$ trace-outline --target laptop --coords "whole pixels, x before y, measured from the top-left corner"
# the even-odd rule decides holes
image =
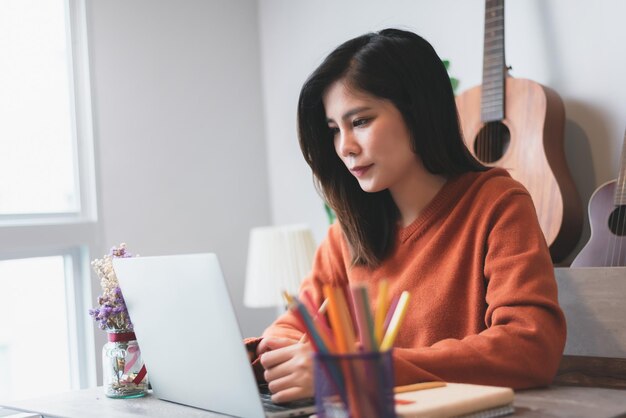
[[[316,411],[312,400],[279,405],[272,404],[268,393],[262,394],[254,377],[228,290],[216,254],[196,254],[149,257],[113,258],[113,265],[132,321],[154,394],[160,399],[219,413],[246,418],[267,417],[286,417],[308,415]],[[267,399],[265,408],[261,397]]]

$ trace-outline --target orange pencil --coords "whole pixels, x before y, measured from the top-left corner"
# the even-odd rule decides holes
[[[346,283],[339,287],[345,301],[345,305],[347,309],[348,317],[349,321],[348,322],[353,335],[356,335],[356,326],[357,324],[356,319],[356,315],[353,298],[348,283]]]
[[[335,293],[330,285],[323,285],[323,292],[325,297],[328,301],[328,313],[332,331],[338,353],[342,354],[347,352],[347,345],[342,327]]]
[[[345,336],[347,354],[356,352],[355,335],[353,326],[348,304],[344,296],[345,294],[343,288],[337,287],[333,289],[336,295],[337,307],[339,314],[339,319],[341,324],[342,332]]]
[[[337,348],[338,354],[345,354],[349,352],[347,338],[341,317],[340,304],[337,291],[341,292],[341,289],[336,289],[328,285],[323,285],[323,291],[324,295],[328,301],[328,313]],[[358,393],[355,386],[355,382],[352,371],[347,362],[339,360],[339,363],[343,373],[349,407],[355,417],[362,417],[357,399]],[[354,340],[351,344],[354,345]]]
[[[375,312],[374,325],[374,331],[375,335],[378,345],[381,344],[384,336],[384,332],[383,330],[385,318],[389,307],[388,296],[388,282],[385,278],[379,282],[377,300],[377,304]]]

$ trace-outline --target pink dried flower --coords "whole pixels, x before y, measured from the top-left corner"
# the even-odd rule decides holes
[[[132,330],[133,325],[128,314],[124,299],[114,270],[112,264],[112,258],[125,258],[134,256],[126,250],[126,244],[122,243],[117,247],[112,247],[109,254],[105,255],[102,259],[93,260],[91,264],[100,281],[103,292],[98,298],[98,308],[90,309],[89,313],[98,324],[101,329]]]

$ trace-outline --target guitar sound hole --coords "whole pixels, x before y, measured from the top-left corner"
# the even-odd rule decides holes
[[[489,122],[484,125],[480,131],[474,143],[474,153],[479,160],[484,163],[491,163],[499,160],[505,153],[508,148],[510,141],[510,132],[506,125],[499,121],[494,122]]]
[[[626,236],[626,205],[622,205],[616,207],[610,215],[608,221],[608,227],[612,233],[618,236]]]

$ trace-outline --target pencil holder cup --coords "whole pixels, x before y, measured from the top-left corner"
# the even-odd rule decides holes
[[[377,352],[346,354],[330,354],[316,353],[314,360],[314,375],[316,411],[318,418],[367,418],[371,417],[388,418],[395,418],[393,365],[391,350],[384,352]]]

